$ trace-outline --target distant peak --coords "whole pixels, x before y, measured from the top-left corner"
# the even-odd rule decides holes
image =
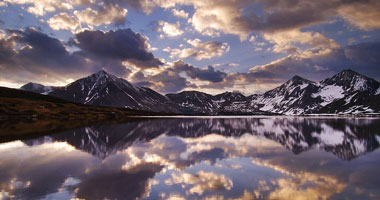
[[[292,78],[292,80],[306,80],[306,79],[300,76],[296,75],[295,74]]]
[[[339,74],[354,74],[361,75],[359,73],[353,70],[349,69],[344,69],[346,70],[342,70]]]
[[[21,88],[29,86],[36,86],[43,87],[44,85],[38,83],[30,82],[22,86],[21,87]]]
[[[298,75],[294,75],[291,79],[287,81],[287,84],[300,84],[306,82],[311,82],[311,81],[302,77]]]
[[[111,77],[115,76],[111,74],[102,69],[103,70],[100,70],[97,72],[90,75],[90,76],[103,77],[108,77],[106,78]]]
[[[100,70],[94,74],[109,74],[104,70],[102,69]]]

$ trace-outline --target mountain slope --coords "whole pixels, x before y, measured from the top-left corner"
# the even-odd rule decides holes
[[[166,96],[180,107],[180,111],[183,113],[188,114],[217,114],[218,110],[218,105],[213,102],[213,96],[202,92],[194,91],[186,91],[175,94],[167,94]]]
[[[227,92],[213,96],[208,94],[196,91],[185,91],[175,94],[167,94],[166,96],[176,103],[180,107],[180,111],[185,114],[191,114],[214,115],[230,115],[263,114],[267,114],[267,112],[260,111],[256,106],[250,106],[249,98],[238,92]]]
[[[343,98],[333,102],[318,110],[319,113],[334,114],[345,114],[368,113],[380,113],[380,94],[375,95],[371,95],[366,92],[356,92]]]
[[[252,100],[252,105],[259,105],[260,110],[283,114],[301,114],[309,110],[314,109],[321,103],[321,99],[317,97],[312,97],[311,93],[312,94],[318,91],[318,87],[316,83],[296,75],[291,79],[282,85],[261,95],[254,96]]]

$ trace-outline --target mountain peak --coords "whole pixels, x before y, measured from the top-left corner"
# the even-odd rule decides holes
[[[309,83],[313,82],[309,80],[297,75],[294,76],[284,84],[287,85],[300,85],[305,83]]]
[[[51,91],[52,89],[53,88],[49,86],[45,86],[41,84],[37,83],[30,82],[20,87],[20,89],[33,92],[38,93],[44,93],[48,91]]]
[[[21,87],[21,88],[25,87],[29,87],[27,86],[32,87],[43,87],[44,85],[38,83],[30,82],[26,84]]]
[[[333,76],[332,78],[346,79],[351,79],[355,77],[359,77],[366,78],[366,79],[368,78],[363,75],[353,70],[349,69],[345,69],[341,71]]]
[[[298,75],[294,75],[292,78],[292,80],[304,80],[306,79]]]
[[[292,79],[290,80],[297,81],[310,81],[308,80],[307,79],[297,75],[294,75]]]
[[[380,83],[373,79],[365,76],[357,72],[350,69],[345,69],[330,78],[325,79],[321,81],[321,84],[325,86],[329,85],[333,85],[342,87],[346,92],[346,93],[350,93],[356,91],[366,91],[372,94],[376,92],[376,90],[380,87]]]
[[[345,69],[343,70],[338,74],[353,74],[362,75],[357,72],[353,70],[349,69]]]
[[[113,79],[111,80],[115,81],[119,78],[117,77],[116,76],[109,73],[102,69],[101,70],[88,76],[89,77],[95,78],[95,80],[100,80],[98,79],[106,80]]]
[[[108,73],[104,70],[102,69],[97,72],[92,75],[97,75],[101,76],[106,75],[112,75]]]

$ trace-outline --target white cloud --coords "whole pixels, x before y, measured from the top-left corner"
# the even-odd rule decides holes
[[[232,180],[224,175],[214,174],[216,173],[210,172],[200,171],[195,174],[195,175],[188,173],[181,173],[178,175],[173,173],[171,178],[166,180],[165,183],[169,185],[174,184],[185,184],[189,188],[186,193],[189,194],[195,194],[202,195],[205,191],[209,190],[213,191],[218,190],[231,190],[233,185],[233,184]]]
[[[5,0],[5,2],[12,4],[20,4],[25,5],[26,10],[31,13],[38,16],[42,16],[50,12],[54,12],[58,10],[71,10],[75,7],[73,6],[81,5],[83,2],[79,0],[74,1],[68,0]]]
[[[127,12],[127,9],[122,8],[117,5],[109,5],[111,6],[101,7],[97,10],[95,9],[87,8],[84,10],[78,11],[74,11],[74,15],[78,18],[80,22],[89,25],[90,27],[97,26],[105,24],[106,25],[113,23],[124,23]]]
[[[66,13],[61,13],[56,15],[55,15],[47,21],[47,22],[52,29],[55,30],[69,30],[74,33],[74,32],[80,28],[80,24],[78,20],[75,16],[71,16]]]
[[[312,49],[318,49],[322,50],[326,49],[339,48],[340,46],[332,39],[327,38],[321,34],[317,32],[311,32],[313,31],[306,32],[302,32],[297,29],[292,29],[294,30],[280,31],[270,33],[264,33],[263,38],[276,45],[272,48],[273,52],[278,53],[288,53],[293,54],[302,52],[297,45],[304,45]]]
[[[158,31],[166,34],[166,36],[170,37],[174,37],[182,35],[185,32],[180,29],[180,23],[178,22],[174,23],[176,24],[171,24],[167,22],[163,21],[159,21],[158,24]]]
[[[214,41],[204,42],[197,38],[193,40],[187,40],[187,43],[191,45],[193,47],[189,48],[177,49],[165,48],[164,51],[169,52],[170,52],[170,57],[172,58],[176,57],[180,58],[184,58],[193,57],[198,60],[209,59],[210,59],[216,56],[220,56],[229,51],[230,46],[226,43],[216,42]]]
[[[185,10],[172,9],[173,16],[174,14],[175,16],[187,19],[189,14],[184,11]]]

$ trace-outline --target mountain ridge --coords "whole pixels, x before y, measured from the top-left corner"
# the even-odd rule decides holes
[[[246,114],[254,115],[259,114],[274,114],[295,115],[325,113],[330,114],[339,114],[380,113],[379,102],[380,86],[379,82],[352,70],[348,69],[340,72],[329,78],[324,79],[318,82],[311,81],[298,75],[295,75],[283,84],[262,94],[255,94],[246,96],[238,92],[225,92],[217,95],[213,95],[198,91],[182,91],[178,93],[171,93],[163,95],[149,88],[135,85],[122,78],[119,78],[102,70],[89,76],[79,79],[63,87],[52,87],[34,83],[29,83],[21,87],[21,89],[49,95],[71,101],[79,103],[102,106],[123,107],[137,110],[167,112],[194,115]],[[363,94],[363,98],[359,97]]]

